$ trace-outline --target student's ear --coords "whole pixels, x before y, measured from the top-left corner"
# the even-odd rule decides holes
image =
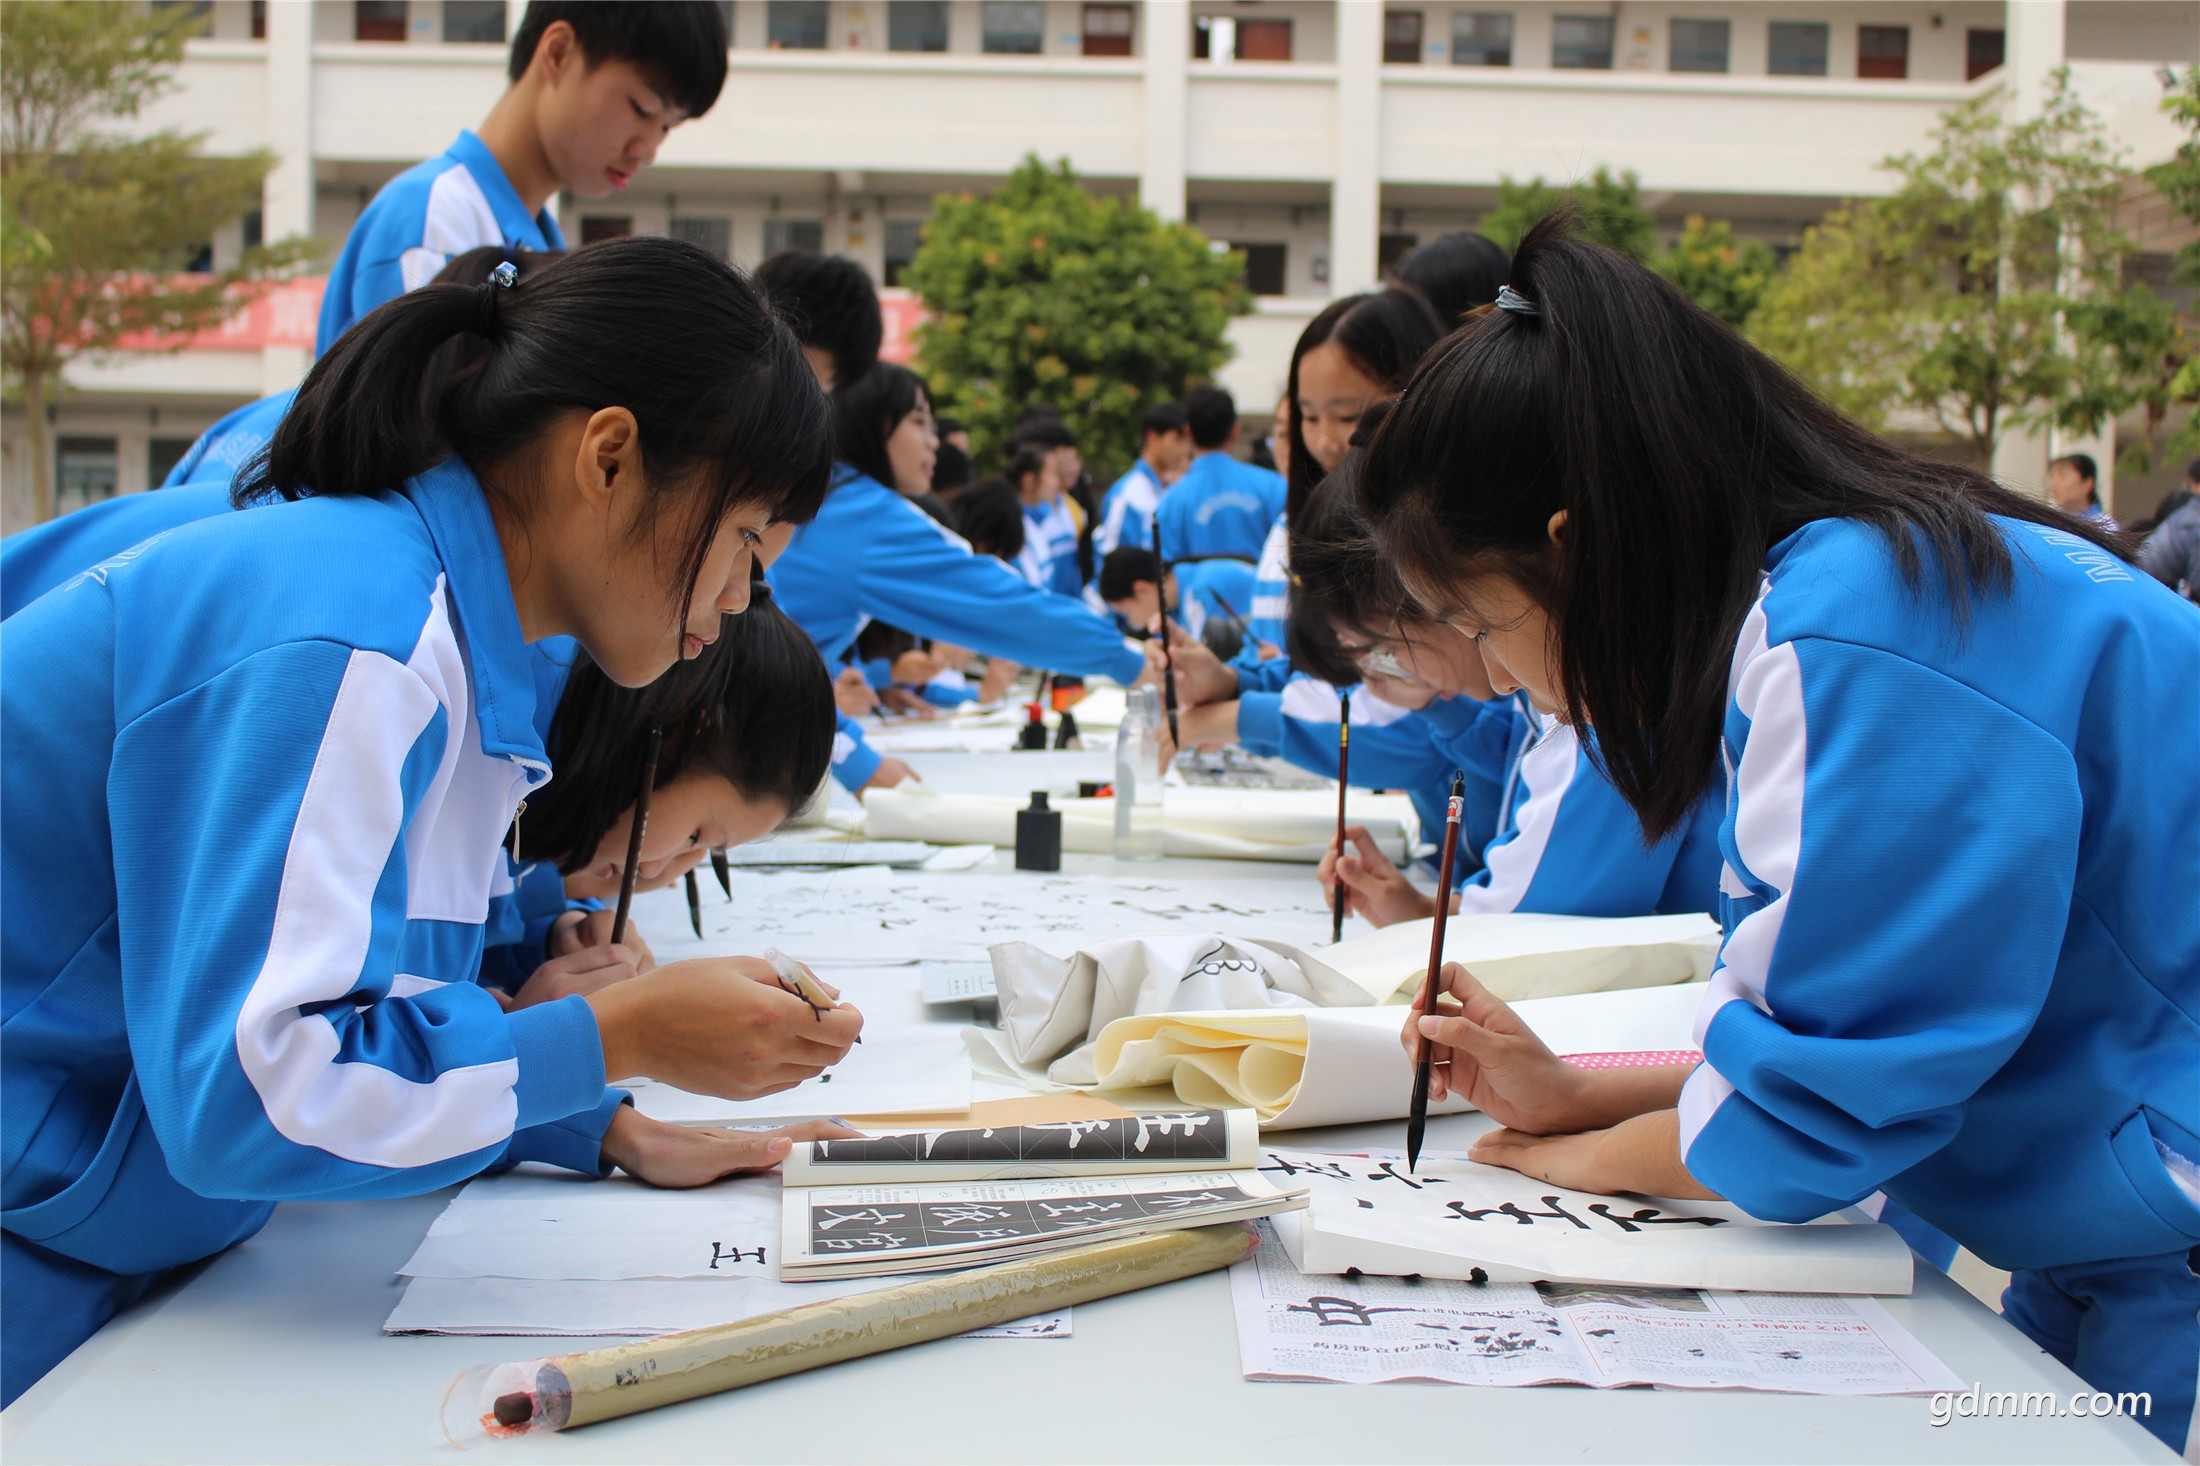
[[[629,409],[617,406],[598,410],[584,423],[574,461],[575,486],[584,502],[597,512],[607,514],[619,491],[635,489],[641,482],[638,423]]]
[[[1547,533],[1554,546],[1562,549],[1568,518],[1568,511],[1562,510],[1551,516],[1547,524]]]
[[[570,22],[560,19],[546,26],[538,39],[529,67],[540,68],[542,84],[554,87],[582,58],[577,35]]]

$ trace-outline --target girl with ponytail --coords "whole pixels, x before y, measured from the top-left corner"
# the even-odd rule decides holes
[[[319,360],[239,497],[282,501],[185,525],[96,566],[0,626],[0,732],[8,816],[0,850],[11,920],[0,934],[9,1059],[0,1186],[5,1394],[11,1399],[161,1274],[253,1234],[280,1199],[416,1194],[522,1158],[688,1186],[783,1157],[789,1137],[678,1130],[641,1120],[605,1080],[643,1074],[729,1098],[771,1093],[814,1075],[846,1053],[862,1017],[846,1006],[816,1016],[755,958],[677,962],[601,990],[508,1011],[476,982],[485,909],[504,877],[504,841],[553,772],[539,732],[529,643],[571,635],[610,682],[637,689],[699,654],[749,602],[755,547],[768,527],[815,513],[830,465],[824,401],[795,341],[740,276],[705,252],[667,239],[606,243],[546,269],[527,287],[430,285],[375,310]]]
[[[1706,789],[1723,797],[1722,952],[1697,1020],[1698,1066],[1595,1073],[1568,1069],[1458,965],[1442,973],[1462,1016],[1414,1015],[1402,1039],[1433,1044],[1438,1088],[1462,1092],[1507,1127],[1481,1140],[1475,1157],[1580,1190],[1726,1199],[1763,1218],[1799,1223],[1880,1192],[2012,1275],[2004,1316],[2100,1390],[2151,1392],[2150,1430],[2186,1450],[2200,1357],[2200,905],[2200,759],[2159,760],[2164,741],[2190,741],[2200,694],[2200,619],[2091,523],[2004,489],[1974,470],[1909,454],[1846,421],[1727,327],[1631,259],[1567,236],[1561,219],[1530,231],[1496,305],[1427,360],[1370,444],[1360,484],[1362,507],[1416,607],[1476,637],[1493,684],[1582,729],[1649,840],[1673,832]]]

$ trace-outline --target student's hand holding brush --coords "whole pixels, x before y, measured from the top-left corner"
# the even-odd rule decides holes
[[[547,945],[549,958],[554,959],[582,953],[594,948],[609,948],[615,912],[608,908],[595,911],[570,911],[559,917],[553,925]],[[633,961],[636,974],[650,971],[657,965],[652,951],[636,924],[630,920],[619,947]],[[638,883],[638,889],[654,888]]]
[[[689,1091],[746,1100],[792,1087],[840,1061],[861,1034],[863,1015],[846,1002],[822,1011],[783,987],[771,963],[756,957],[734,957],[677,961],[638,977],[610,985],[585,997],[598,1022],[608,1079],[645,1075]]]

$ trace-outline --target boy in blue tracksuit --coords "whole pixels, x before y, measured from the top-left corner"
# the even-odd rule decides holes
[[[1256,563],[1272,528],[1284,512],[1286,484],[1280,475],[1235,458],[1229,451],[1238,431],[1235,401],[1221,388],[1201,386],[1187,392],[1185,406],[1195,454],[1187,471],[1162,498],[1159,512],[1160,550],[1168,562],[1223,557]]]
[[[512,40],[508,65],[509,85],[477,132],[464,130],[445,152],[398,175],[383,187],[357,220],[331,270],[318,325],[317,350],[323,353],[360,315],[435,278],[451,257],[488,244],[543,252],[566,248],[550,206],[560,189],[593,200],[624,189],[673,127],[710,109],[724,84],[728,40],[718,6],[698,0],[643,4],[532,0]]]
[[[1077,601],[1030,586],[996,559],[974,554],[966,543],[892,490],[842,465],[824,506],[771,565],[769,576],[777,602],[817,643],[829,666],[838,664],[866,617],[881,620],[916,634],[1057,672],[1110,676],[1128,686],[1145,668],[1142,650]]]
[[[1095,555],[1102,558],[1122,546],[1151,548],[1152,520],[1168,485],[1180,477],[1189,463],[1192,447],[1183,404],[1171,401],[1147,408],[1143,418],[1143,439],[1140,457],[1105,493],[1094,538]]]

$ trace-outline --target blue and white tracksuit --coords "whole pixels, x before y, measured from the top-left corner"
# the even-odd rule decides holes
[[[1141,458],[1105,492],[1102,502],[1100,523],[1095,534],[1095,554],[1101,558],[1121,547],[1151,548],[1152,521],[1164,492],[1155,471]]]
[[[507,1014],[476,982],[490,896],[505,868],[501,842],[519,800],[549,775],[534,721],[535,684],[494,527],[476,480],[455,460],[374,498],[307,499],[190,524],[104,563],[0,624],[0,769],[8,815],[0,841],[5,910],[36,915],[0,928],[7,1064],[0,1070],[6,1394],[19,1394],[155,1275],[252,1235],[280,1199],[413,1195],[522,1158],[594,1170],[618,1093],[606,1089],[600,1038],[586,1001],[569,999]]]
[[[1725,738],[1724,947],[1697,1025],[1705,1057],[1680,1098],[1681,1147],[1693,1176],[1759,1217],[1800,1222],[1881,1190],[1994,1266],[2014,1271],[2005,1314],[2100,1390],[2152,1392],[2151,1430],[2183,1449],[2200,1369],[2200,986],[2200,760],[2161,753],[2190,740],[2200,700],[2200,615],[2142,572],[2059,530],[2002,522],[2017,567],[2011,592],[1977,594],[1967,626],[1954,622],[1928,552],[1925,594],[1911,592],[1880,534],[1853,520],[1824,520],[1777,543],[1733,657]]]
[[[199,436],[162,482],[161,488],[172,488],[188,483],[219,481],[227,485],[254,456],[268,444],[295,397],[296,387],[248,404],[224,416]]]
[[[1639,820],[1595,764],[1573,726],[1516,705],[1512,723],[1518,743],[1509,765],[1511,786],[1500,831],[1484,852],[1484,867],[1459,889],[1461,914],[1516,911],[1610,917],[1709,912],[1718,908],[1721,859],[1717,835],[1724,801],[1708,793],[1681,828],[1653,845],[1645,845]]]
[[[812,637],[829,665],[837,665],[865,621],[875,618],[918,635],[1061,673],[1109,676],[1128,686],[1145,667],[1142,650],[1077,601],[1032,588],[997,559],[973,553],[967,543],[892,490],[843,466],[817,517],[799,529],[768,572],[775,600]]]
[[[501,245],[533,251],[559,251],[567,247],[549,208],[531,216],[487,146],[471,130],[463,130],[446,152],[412,167],[385,184],[354,225],[329,275],[317,331],[317,351],[324,353],[354,320],[396,297],[433,280],[453,256],[484,246]]]
[[[1247,617],[1252,639],[1281,648],[1286,648],[1286,620],[1288,612],[1288,524],[1280,516],[1264,540],[1257,560],[1253,605]],[[1246,653],[1257,659],[1257,650],[1249,643]]]
[[[1197,454],[1186,473],[1161,498],[1158,514],[1164,559],[1170,562],[1221,557],[1257,562],[1270,531],[1284,512],[1286,487],[1281,475],[1240,460],[1221,450]]]
[[[1025,506],[1026,553],[1034,555],[1043,569],[1043,579],[1037,582],[1056,593],[1074,598],[1081,596],[1084,586],[1078,563],[1079,526],[1062,499],[1045,504]]]

